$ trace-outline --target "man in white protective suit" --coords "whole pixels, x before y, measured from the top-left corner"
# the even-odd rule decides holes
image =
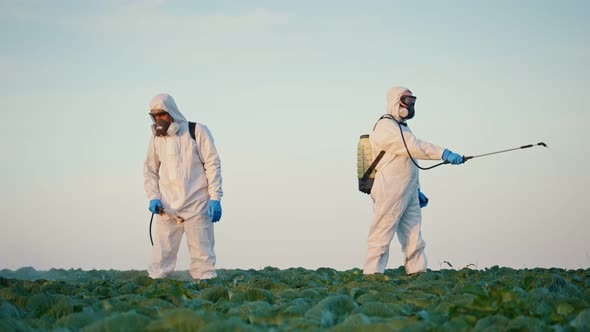
[[[390,244],[396,232],[405,257],[404,267],[408,275],[426,271],[427,263],[424,251],[425,245],[421,235],[421,207],[426,206],[428,199],[419,191],[419,170],[410,158],[409,153],[414,159],[433,160],[441,159],[453,164],[460,164],[464,162],[463,157],[439,146],[423,141],[414,136],[405,122],[413,117],[415,113],[414,106],[416,98],[409,89],[402,87],[391,87],[387,93],[387,116],[378,121],[369,137],[373,156],[385,151],[383,157],[377,166],[374,183],[371,192],[374,216],[369,230],[367,255],[363,270],[364,274],[384,273],[388,261]]]
[[[155,236],[148,273],[151,278],[165,278],[171,275],[176,265],[177,255],[183,234],[185,234],[191,259],[189,268],[191,276],[196,279],[209,279],[217,276],[215,268],[216,257],[214,251],[214,223],[221,219],[222,180],[220,159],[215,147],[212,135],[206,126],[198,123],[189,123],[181,113],[172,97],[167,94],[159,94],[151,100],[149,113],[154,123],[144,166],[144,185],[147,196],[150,201],[149,210],[156,215]],[[194,135],[188,130],[194,126]]]

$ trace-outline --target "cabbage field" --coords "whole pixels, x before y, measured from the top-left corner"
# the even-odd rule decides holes
[[[387,270],[385,274],[365,277],[359,269],[340,271],[328,268],[313,270],[300,268],[280,269],[268,267],[261,270],[218,270],[219,277],[209,281],[192,281],[186,271],[177,272],[172,279],[154,280],[148,278],[145,271],[93,271],[53,269],[48,271],[37,271],[31,268],[0,271],[0,331],[297,331],[301,330],[358,331],[505,331],[590,331],[590,269],[571,270],[555,269],[515,269],[496,267],[479,270],[468,269],[431,271],[415,276],[407,277],[402,268]]]

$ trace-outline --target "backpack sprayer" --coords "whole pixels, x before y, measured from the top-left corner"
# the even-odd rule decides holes
[[[359,191],[369,195],[373,185],[376,172],[375,168],[386,152],[381,150],[377,157],[373,160],[372,155],[372,151],[369,140],[369,134],[360,135],[360,139],[357,148],[357,173],[359,184]],[[379,119],[387,118],[395,121],[398,125],[403,142],[409,157],[416,167],[423,170],[429,170],[444,164],[449,164],[448,160],[429,167],[420,167],[411,155],[407,146],[400,123],[388,113]],[[463,156],[464,161],[476,158],[517,150],[530,148],[536,146],[542,146],[548,148],[547,144],[543,142],[538,142],[540,143],[524,145],[516,148],[507,149],[483,154],[472,156]]]

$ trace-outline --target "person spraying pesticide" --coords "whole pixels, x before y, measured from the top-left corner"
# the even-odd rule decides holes
[[[373,205],[373,220],[369,229],[367,254],[363,269],[365,275],[384,272],[388,261],[390,244],[396,232],[405,256],[404,266],[408,275],[426,271],[427,261],[424,251],[425,243],[421,234],[421,208],[427,205],[428,199],[420,190],[418,168],[413,158],[425,160],[440,160],[455,165],[465,163],[463,156],[431,143],[418,139],[411,131],[406,122],[414,117],[416,98],[408,88],[396,86],[389,89],[386,96],[387,104],[387,113],[378,120],[370,134],[361,137],[359,144],[359,190],[372,196]],[[367,156],[377,156],[374,161],[369,162]]]
[[[391,87],[387,93],[387,114],[380,117],[370,135],[361,135],[357,149],[359,190],[366,194],[371,194],[374,216],[369,230],[367,254],[363,270],[364,275],[383,273],[388,261],[390,244],[396,232],[405,256],[404,266],[407,274],[410,275],[426,271],[427,261],[424,253],[425,243],[421,234],[421,209],[428,204],[428,198],[420,191],[418,169],[427,170],[446,164],[459,165],[470,159],[539,146],[548,147],[544,142],[472,156],[463,156],[433,144],[419,139],[413,135],[406,122],[414,117],[416,97],[406,87]],[[429,167],[421,167],[413,158],[425,160],[442,160],[444,161]]]

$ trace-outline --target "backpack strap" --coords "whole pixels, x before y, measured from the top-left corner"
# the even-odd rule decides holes
[[[369,167],[363,176],[361,180],[364,181],[366,181],[370,176],[373,171],[376,167],[377,165],[383,157],[385,153],[386,152],[382,150],[378,155],[373,162]]]
[[[189,128],[189,133],[190,135],[196,143],[196,138],[195,134],[196,124],[195,122],[190,122],[190,120],[188,124]]]
[[[199,143],[198,141],[197,143],[195,131],[196,129],[196,123],[194,122],[190,122],[190,120],[188,124],[189,128],[189,131],[190,135],[195,142],[197,147],[197,155],[202,164],[204,165],[204,163],[202,161]]]
[[[403,126],[407,126],[407,124],[403,122],[398,121],[390,114],[385,114],[381,116],[375,124],[373,128],[374,131],[376,127],[378,122],[384,118],[389,119],[395,122],[399,125]]]
[[[370,176],[374,169],[375,169],[377,165],[383,157],[385,153],[386,152],[382,150],[378,155],[373,162],[369,167],[365,173],[362,178],[362,180],[366,181]],[[390,114],[383,114],[378,120],[375,124],[373,128],[373,132],[374,131],[379,121],[385,118],[389,119],[395,122],[399,125],[400,124],[405,126],[405,124],[399,122]]]
[[[363,180],[367,180],[377,165],[381,160],[385,154],[385,151],[381,151],[377,156],[369,168],[367,168],[367,172],[363,175]],[[394,121],[399,124],[391,114],[383,114],[377,121],[373,127],[373,132],[377,127],[377,123],[383,119],[389,119]]]

